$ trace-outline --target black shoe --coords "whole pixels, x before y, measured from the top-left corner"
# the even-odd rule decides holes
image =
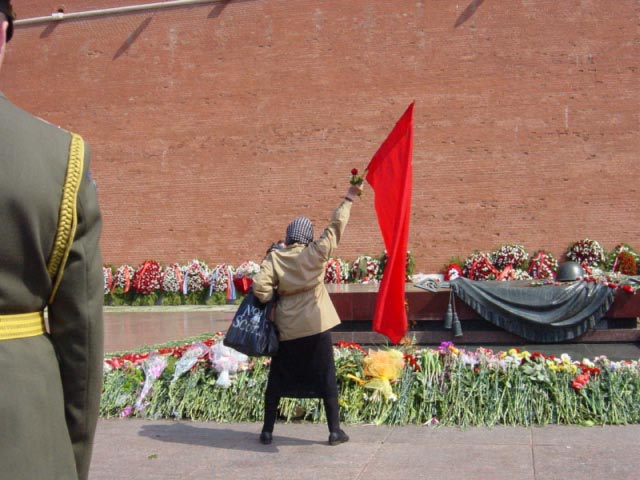
[[[338,445],[349,441],[348,435],[341,429],[336,432],[332,432],[330,433],[328,443],[332,446]]]
[[[263,431],[260,435],[260,439],[259,437],[260,443],[261,443],[265,445],[269,445],[272,443],[273,437],[271,432],[265,432]]]

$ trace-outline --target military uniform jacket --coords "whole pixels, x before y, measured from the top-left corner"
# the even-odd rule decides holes
[[[263,262],[260,271],[254,278],[253,292],[262,303],[269,301],[277,288],[278,296],[274,320],[278,328],[280,340],[291,340],[324,332],[339,324],[340,320],[324,284],[325,264],[334,254],[350,216],[351,202],[344,200],[334,212],[331,221],[318,239],[308,245],[296,244],[271,252]]]
[[[95,186],[86,175],[89,170],[89,156],[85,148],[84,173],[77,199],[78,224],[61,282],[54,300],[47,310],[50,334],[0,341],[0,479],[66,479],[87,477],[102,385],[103,335],[102,314],[103,292],[102,263],[99,247],[101,221]],[[46,269],[55,237],[71,139],[69,133],[34,117],[16,107],[0,93],[0,280],[0,315],[17,314],[41,311],[47,306],[53,283]]]

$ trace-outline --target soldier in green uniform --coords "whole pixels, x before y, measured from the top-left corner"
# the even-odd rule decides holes
[[[18,108],[0,94],[0,479],[46,480],[87,478],[102,386],[103,336],[102,313],[103,291],[102,262],[99,247],[101,220],[95,186],[89,176],[89,155],[81,138],[35,117]],[[0,67],[13,32],[13,11],[9,0],[0,0]]]

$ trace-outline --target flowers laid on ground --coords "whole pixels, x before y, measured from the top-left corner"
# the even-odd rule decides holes
[[[614,362],[603,356],[577,361],[564,354],[559,357],[514,349],[498,352],[480,347],[473,351],[460,348],[450,342],[443,342],[439,348],[419,348],[414,345],[366,350],[358,344],[341,342],[334,349],[342,420],[347,423],[459,425],[606,424],[640,423],[640,362],[636,360]],[[222,345],[222,334],[188,344],[106,358],[104,364],[104,385],[100,414],[105,417],[132,416],[236,422],[262,420],[264,390],[268,372],[269,358],[248,358]],[[325,422],[322,402],[315,399],[282,399],[279,412],[289,421],[303,412],[306,421]]]
[[[370,348],[366,356],[362,357],[363,377],[351,374],[347,374],[347,378],[352,379],[365,388],[372,390],[373,394],[372,398],[378,398],[377,395],[382,395],[384,399],[396,401],[397,397],[392,390],[391,382],[397,382],[400,378],[405,365],[403,352],[394,349],[380,350],[371,350]]]

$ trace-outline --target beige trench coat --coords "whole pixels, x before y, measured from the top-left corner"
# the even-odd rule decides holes
[[[274,319],[279,331],[280,340],[286,341],[321,333],[330,329],[341,322],[324,284],[325,263],[333,256],[350,216],[351,202],[344,199],[334,212],[330,222],[318,239],[308,245],[296,244],[271,252],[261,265],[261,271],[254,277],[253,292],[262,303],[269,301],[277,290],[279,296]]]

